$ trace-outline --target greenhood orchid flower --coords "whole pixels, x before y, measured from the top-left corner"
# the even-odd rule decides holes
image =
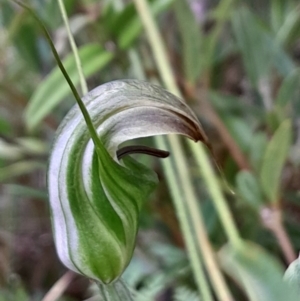
[[[95,147],[78,106],[74,107],[67,115],[59,127],[51,155],[48,174],[49,195],[56,249],[60,259],[71,270],[104,283],[110,283],[119,277],[130,262],[134,248],[138,226],[139,214],[143,203],[156,186],[157,178],[155,173],[127,155],[138,152],[163,157],[168,156],[167,152],[141,146],[119,147],[123,142],[142,137],[167,134],[179,134],[184,135],[196,141],[206,141],[206,137],[197,119],[188,106],[175,96],[157,86],[144,82],[133,80],[123,80],[108,83],[100,86],[89,92],[83,99],[102,144]]]

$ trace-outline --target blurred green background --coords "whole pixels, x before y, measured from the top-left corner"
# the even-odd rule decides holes
[[[280,242],[280,232],[265,220],[269,209],[280,213],[280,224],[291,241],[290,245],[295,252],[300,249],[300,69],[300,5],[298,0],[220,0],[148,0],[164,40],[175,77],[183,95],[202,123],[227,180],[237,193],[234,197],[224,184],[224,190],[242,236],[261,245],[287,267],[289,257]],[[41,300],[56,281],[66,274],[66,270],[59,261],[54,250],[47,199],[46,178],[47,161],[56,129],[63,117],[74,103],[70,90],[56,65],[49,47],[37,23],[30,14],[11,1],[0,0],[0,289],[0,300]],[[158,80],[158,73],[138,15],[132,1],[102,0],[64,0],[71,28],[78,47],[83,68],[90,89],[108,81],[125,78],[141,78],[136,60],[140,60],[148,80]],[[159,187],[144,206],[135,255],[124,276],[127,282],[140,293],[140,300],[199,300],[184,246],[183,239],[160,165],[158,160],[141,157],[142,161],[156,169],[161,181]],[[68,72],[74,82],[79,88],[79,79],[57,2],[49,0],[32,0],[25,2],[31,5],[46,25]],[[216,251],[226,242],[218,217],[191,158],[190,169],[202,206],[209,237]],[[100,300],[90,282],[82,277],[72,275],[70,283],[59,300]],[[229,278],[227,278],[237,300],[247,300],[239,287]],[[287,118],[292,125],[279,132],[275,132]],[[152,139],[145,139],[143,143],[151,145]],[[275,180],[265,175],[275,175]],[[272,141],[273,147],[266,151]]]

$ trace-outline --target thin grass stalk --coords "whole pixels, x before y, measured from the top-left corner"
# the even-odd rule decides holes
[[[268,229],[273,232],[282,251],[287,263],[290,264],[295,260],[296,260],[297,256],[293,248],[293,246],[287,233],[283,223],[282,214],[282,209],[275,205],[276,206],[270,207],[265,207],[260,210],[260,215],[264,226]]]
[[[186,197],[183,190],[182,185],[184,185],[176,175],[178,174],[177,170],[173,163],[169,158],[161,161],[168,186],[175,207],[177,218],[178,218],[183,235],[189,258],[192,270],[195,276],[195,281],[199,292],[204,301],[212,301],[213,299],[212,293],[204,270],[203,261],[203,254],[200,255],[199,249],[197,246],[197,241],[193,234],[193,230],[185,204],[182,200],[185,200]],[[141,79],[146,79],[139,56],[135,50],[131,49],[128,53],[136,75]],[[157,136],[159,137],[154,137],[154,141],[158,149],[169,149],[167,139],[164,137]],[[206,235],[204,223],[202,222],[201,228],[204,232],[201,237],[207,237]],[[196,210],[200,210],[197,207]]]
[[[23,5],[18,2],[21,6],[31,11],[38,22],[41,26],[47,39],[49,43],[54,56],[60,69],[68,83],[77,102],[81,110],[85,120],[90,133],[92,139],[96,147],[97,141],[99,139],[88,112],[83,103],[76,88],[68,75],[61,61],[53,43],[47,30],[40,19],[38,17],[30,8],[23,4]],[[84,94],[87,93],[87,84],[83,72],[79,56],[77,47],[75,43],[70,29],[69,28],[67,32],[69,37],[69,40],[74,42],[72,45],[72,50],[76,59],[75,61],[78,72],[81,79],[82,90]],[[122,290],[128,292],[128,296],[122,300],[132,300],[124,282],[119,284],[117,280],[114,284],[107,287],[103,285],[98,287],[102,289],[100,291],[103,295],[104,300],[117,300],[115,299],[110,299],[110,296],[118,296],[118,292],[115,286],[122,286]],[[62,12],[65,12],[64,3],[59,0]],[[68,29],[69,27],[69,23],[65,13],[64,21]]]
[[[144,0],[135,0],[136,5],[143,23],[152,49],[159,73],[164,83],[168,90],[182,98],[182,96],[176,84],[166,53],[163,42],[158,29],[149,9],[147,2]],[[238,231],[228,206],[224,198],[213,198],[214,202],[228,238],[232,245],[239,247],[241,240]],[[195,157],[199,156],[203,156],[203,161],[208,162],[209,160],[205,152],[200,152],[196,151],[198,146],[195,147],[194,143],[189,143]],[[203,173],[203,177],[205,177],[208,182],[217,181],[213,172],[212,174]],[[220,191],[218,192],[222,194],[219,185],[211,185]],[[218,202],[224,203],[221,206]],[[221,208],[224,210],[219,210]]]
[[[215,292],[219,300],[224,301],[234,300],[226,284],[226,283],[217,263],[214,252],[206,232],[205,225],[201,212],[200,203],[196,195],[189,172],[182,145],[177,137],[173,136],[168,138],[172,150],[175,158],[174,163],[175,167],[174,171],[179,180],[180,186],[182,189],[182,194],[183,198],[176,199],[177,202],[183,203],[182,205],[186,208],[187,212],[186,218],[189,219],[193,229],[192,230],[196,235],[198,248],[203,255],[204,262],[209,276]],[[172,186],[170,190],[174,189]]]
[[[71,32],[69,26],[68,19],[66,15],[65,10],[63,3],[59,0],[62,13],[64,17],[64,21],[68,30],[68,34],[70,42],[72,46],[72,50],[76,59],[76,66],[82,81],[85,84],[82,84],[82,89],[86,94],[87,87],[85,79],[83,73],[82,68],[78,54],[77,47],[75,43]],[[207,283],[203,284],[203,281],[206,281],[203,270],[201,267],[201,262],[197,262],[198,256],[196,252],[192,246],[191,251],[191,255],[194,259],[193,262],[195,262],[197,270],[195,271],[197,275],[197,279],[201,282],[202,292],[202,296],[205,297],[204,301],[212,301],[212,295],[209,289],[209,285]],[[106,297],[112,294],[116,294],[115,290],[115,286],[111,286],[107,287],[105,286],[101,286],[101,291],[105,297]],[[188,235],[189,245],[193,246],[192,242],[194,241],[192,235]],[[188,230],[187,232],[191,234],[191,231]],[[188,221],[188,218],[185,219]],[[175,185],[176,187],[176,182]]]
[[[186,207],[183,201],[186,197],[181,186],[184,185],[176,175],[178,172],[173,162],[169,160],[162,160],[163,169],[169,189],[172,198],[183,235],[189,258],[192,270],[195,276],[195,281],[199,292],[204,301],[209,301],[213,300],[212,292],[205,273],[204,269],[201,249],[197,245],[199,237],[195,239],[193,232],[193,228],[189,220],[189,215]],[[136,76],[141,79],[146,79],[145,73],[142,66],[141,60],[138,54],[134,49],[129,49],[128,54]],[[158,149],[168,149],[168,139],[164,137],[154,137],[154,141]],[[205,241],[209,242],[206,233],[203,221],[199,229],[203,230],[200,237],[204,237],[203,242],[205,246]],[[122,2],[120,0],[115,0],[114,3],[119,9]],[[178,152],[181,147],[179,143],[179,148],[174,150],[174,152]],[[199,208],[196,208],[196,212],[199,212]],[[211,247],[208,252],[212,253]]]
[[[80,58],[78,52],[78,50],[71,31],[70,27],[66,10],[64,4],[62,0],[58,0],[58,2],[61,14],[62,17],[66,28],[68,37],[75,60],[76,65],[78,74],[79,75],[81,88],[83,95],[87,94],[88,90],[87,83],[85,79],[85,78],[81,64]]]
[[[204,224],[199,208],[198,202],[192,183],[182,149],[178,138],[174,137],[169,137],[169,142],[177,159],[175,163],[177,171],[180,177],[181,184],[184,191],[184,195],[186,199],[187,205],[194,229],[198,238],[198,243],[199,249],[201,249],[206,259],[205,263],[217,296],[221,300],[234,300],[227,286],[223,276],[217,264],[205,230],[200,225]],[[134,0],[135,4],[147,34],[160,74],[165,85],[171,92],[179,96],[181,95],[175,81],[170,65],[168,64],[168,60],[162,39],[159,33],[158,29],[149,9],[147,2],[143,0]]]
[[[197,145],[189,144],[189,145],[192,150],[200,171],[207,186],[207,188],[213,200],[218,213],[221,219],[223,225],[231,244],[238,248],[239,248],[241,244],[241,240],[239,236],[237,228],[233,222],[233,218],[223,194],[220,187],[218,180],[215,175],[212,167],[208,159],[204,146],[201,144]]]
[[[201,228],[201,237],[194,237],[193,231],[188,212],[184,202],[182,201],[186,199],[182,186],[183,185],[178,178],[177,174],[177,170],[174,163],[169,159],[165,159],[167,160],[162,160],[162,163],[164,172],[172,199],[175,206],[176,212],[184,238],[190,261],[192,270],[195,276],[195,280],[202,299],[205,301],[212,301],[213,299],[212,293],[205,274],[204,271],[203,263],[199,254],[197,244],[197,240],[201,240],[204,245],[206,245],[207,236],[205,231],[205,227],[202,220],[198,221],[200,223],[199,227]],[[155,137],[155,142],[156,146],[160,149],[168,149],[168,145],[167,140],[163,137]],[[199,207],[194,210],[199,210]]]
[[[67,271],[60,279],[55,282],[55,283],[51,288],[46,294],[41,301],[55,301],[59,299],[63,295],[65,291],[74,279],[76,278],[76,276],[78,275],[71,271]]]
[[[89,114],[76,88],[68,74],[63,64],[60,59],[59,55],[56,49],[49,33],[43,22],[37,14],[28,6],[22,2],[15,0],[12,1],[16,3],[25,9],[32,14],[32,15],[39,25],[49,45],[56,62],[64,77],[68,84],[77,103],[81,111],[87,126],[92,139],[96,146],[98,142],[101,143],[98,137],[98,135],[94,127]]]

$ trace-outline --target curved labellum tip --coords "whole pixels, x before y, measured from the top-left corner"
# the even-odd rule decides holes
[[[196,141],[201,140],[207,144],[207,138],[196,117],[186,104],[172,94],[157,86],[144,82],[133,80],[120,80],[101,85],[88,93],[83,100],[100,138],[101,146],[94,147],[82,115],[77,106],[68,113],[58,129],[50,160],[48,175],[49,196],[56,247],[61,261],[70,269],[104,283],[110,283],[121,275],[131,259],[134,248],[141,206],[156,186],[157,178],[155,173],[136,161],[128,155],[136,153],[143,153],[163,158],[169,156],[168,152],[143,146],[128,146],[119,149],[119,145],[126,141],[142,137],[166,134],[179,134],[184,135]]]

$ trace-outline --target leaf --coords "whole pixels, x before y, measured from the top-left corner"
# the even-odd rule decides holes
[[[48,28],[55,30],[56,29],[61,25],[62,19],[60,12],[59,6],[56,1],[49,1],[42,3],[44,2],[37,1],[40,3],[38,11],[38,14],[42,17]],[[70,13],[73,11],[76,3],[76,1],[72,0],[64,0],[64,4],[66,11],[68,15],[72,15]]]
[[[7,189],[8,194],[12,196],[16,196],[22,198],[32,198],[45,201],[48,201],[48,196],[46,192],[47,191],[40,190],[26,186],[21,185],[17,184],[7,184],[2,186],[6,189]]]
[[[300,258],[298,257],[297,259],[290,264],[284,275],[284,279],[291,287],[292,288],[297,291],[298,295],[300,295]]]
[[[249,147],[251,143],[253,135],[252,129],[249,126],[244,119],[230,115],[223,115],[223,120],[225,124],[232,136],[238,144],[242,150],[247,150]]]
[[[12,132],[12,126],[8,119],[9,118],[2,117],[0,114],[0,134],[7,135],[8,135],[12,134],[13,130]]]
[[[283,268],[277,261],[260,247],[250,242],[244,242],[240,248],[236,249],[229,245],[224,246],[219,253],[220,263],[224,269],[246,292],[250,301],[294,301],[298,300],[297,293],[293,290],[290,287],[283,279]]]
[[[289,4],[290,5],[289,1],[275,0],[274,0],[270,3],[271,5],[271,23],[273,31],[277,33],[282,25],[286,19],[288,8]]]
[[[287,77],[284,78],[284,80],[281,85],[276,97],[275,104],[282,110],[286,105],[290,103],[294,100],[296,100],[296,97],[299,97],[300,93],[300,87],[299,89],[300,83],[300,69],[295,69],[294,71],[290,73]]]
[[[21,138],[17,138],[16,141],[21,147],[24,153],[32,154],[37,155],[42,155],[48,153],[48,145],[42,141],[38,139],[31,137],[23,137]]]
[[[271,56],[268,50],[266,43],[266,33],[264,29],[256,18],[247,8],[243,7],[235,11],[232,17],[232,23],[234,34],[236,38],[238,45],[242,54],[242,58],[248,75],[252,83],[252,85],[257,86],[260,79],[266,77],[269,71],[271,60]]]
[[[12,20],[9,26],[9,37],[13,40],[17,50],[19,54],[27,64],[27,68],[29,68],[32,70],[37,71],[41,65],[42,60],[41,59],[41,50],[38,42],[40,39],[34,22],[31,16],[25,12],[24,13],[16,14]]]
[[[294,64],[291,60],[281,48],[275,37],[270,34],[258,18],[245,7],[242,7],[234,12],[232,16],[232,24],[235,37],[239,48],[241,52],[244,65],[248,76],[253,86],[257,88],[261,80],[262,80],[268,76],[273,64],[282,75],[286,75],[294,69]]]
[[[289,11],[285,12],[284,18],[282,23],[280,27],[276,32],[277,32],[276,39],[280,45],[288,46],[288,43],[292,41],[291,37],[295,30],[298,30],[300,22],[299,14],[300,8],[296,6],[294,7],[290,7]]]
[[[120,48],[124,50],[128,49],[139,35],[142,31],[142,24],[137,14],[136,15],[135,7],[133,3],[129,3],[120,13],[117,13],[112,19],[112,14],[111,10],[108,10],[105,22],[110,28],[112,32],[117,38],[117,43]],[[169,7],[174,0],[155,0],[149,2],[152,14],[155,16],[164,11]]]
[[[23,155],[23,151],[21,147],[13,144],[11,144],[0,138],[0,157],[1,159],[14,160],[21,159]]]
[[[23,160],[25,161],[20,161],[6,166],[4,167],[0,167],[0,181],[5,181],[10,179],[16,177],[33,172],[35,170],[41,168],[45,168],[45,164],[42,163],[37,161]]]
[[[187,79],[190,83],[194,83],[198,77],[200,73],[202,64],[201,47],[201,42],[203,38],[201,34],[199,26],[197,23],[189,5],[187,1],[183,0],[176,0],[174,4],[175,14],[180,33],[182,44],[183,61],[185,74]]]
[[[290,120],[285,120],[280,126],[277,130],[269,143],[268,143],[264,157],[260,174],[260,182],[263,190],[266,196],[270,202],[275,203],[279,201],[280,179],[281,173],[289,151],[291,145],[292,135],[292,131],[291,124]]]
[[[245,108],[244,104],[242,104],[239,98],[235,96],[224,94],[226,93],[221,93],[217,91],[209,91],[209,99],[212,103],[214,107],[218,112],[228,114],[234,114],[232,113],[242,114]]]
[[[41,141],[37,139],[29,137],[25,137],[21,138],[17,138],[15,144],[6,142],[5,140],[0,138],[0,158],[2,159],[13,160],[18,160],[23,158],[25,154],[34,155],[42,155],[46,153],[48,149],[46,145]]]
[[[159,294],[161,292],[167,287],[169,280],[163,272],[158,272],[154,274],[153,274],[144,280],[142,289],[139,290],[139,294],[140,295],[136,296],[135,301],[142,301],[155,300]]]
[[[190,288],[186,286],[180,286],[175,288],[174,299],[174,301],[201,301],[201,300],[197,293]]]
[[[274,37],[269,36],[268,35],[266,39],[268,46],[269,44],[269,53],[272,54],[273,52],[272,61],[274,66],[283,77],[288,76],[296,67],[296,66],[292,60],[287,54],[281,46],[276,40]]]
[[[236,179],[236,186],[239,193],[243,199],[244,200],[248,202],[248,204],[258,210],[264,205],[262,193],[261,189],[257,180],[253,174],[251,172],[247,171],[240,171],[237,176]]]
[[[255,107],[252,105],[246,103],[239,97],[222,93],[218,91],[211,90],[208,94],[210,102],[212,102],[212,103],[214,107],[219,113],[219,114],[226,115],[231,114],[241,116],[241,115],[245,115],[245,110],[247,113],[247,115],[252,114],[258,117],[263,119],[264,115],[260,108]]]
[[[66,97],[71,94],[71,91],[61,72],[57,66],[52,71],[39,86],[31,98],[25,112],[25,123],[29,130],[36,128],[41,121],[45,117]],[[113,59],[113,54],[104,50],[97,44],[90,44],[79,48],[79,54],[85,76],[88,77],[95,73],[107,65]],[[76,67],[74,55],[70,54],[63,62],[66,69],[73,82],[75,85],[79,83],[79,78]]]
[[[267,136],[264,132],[259,132],[254,134],[251,140],[249,153],[249,157],[251,164],[256,172],[259,173],[262,163],[264,154],[268,143]]]
[[[162,134],[182,134],[196,141],[205,139],[205,135],[197,119],[188,107],[178,98],[159,87],[143,82],[132,80],[126,80],[107,83],[92,90],[84,97],[83,101],[98,132],[100,139],[97,143],[95,149],[92,142],[84,120],[77,105],[70,111],[58,129],[50,160],[48,175],[48,183],[49,195],[56,246],[60,258],[67,268],[108,284],[120,276],[130,261],[134,247],[138,224],[140,210],[143,203],[156,186],[157,180],[155,173],[131,158],[127,157],[123,158],[121,163],[118,155],[122,149],[118,149],[119,145],[128,140]]]

